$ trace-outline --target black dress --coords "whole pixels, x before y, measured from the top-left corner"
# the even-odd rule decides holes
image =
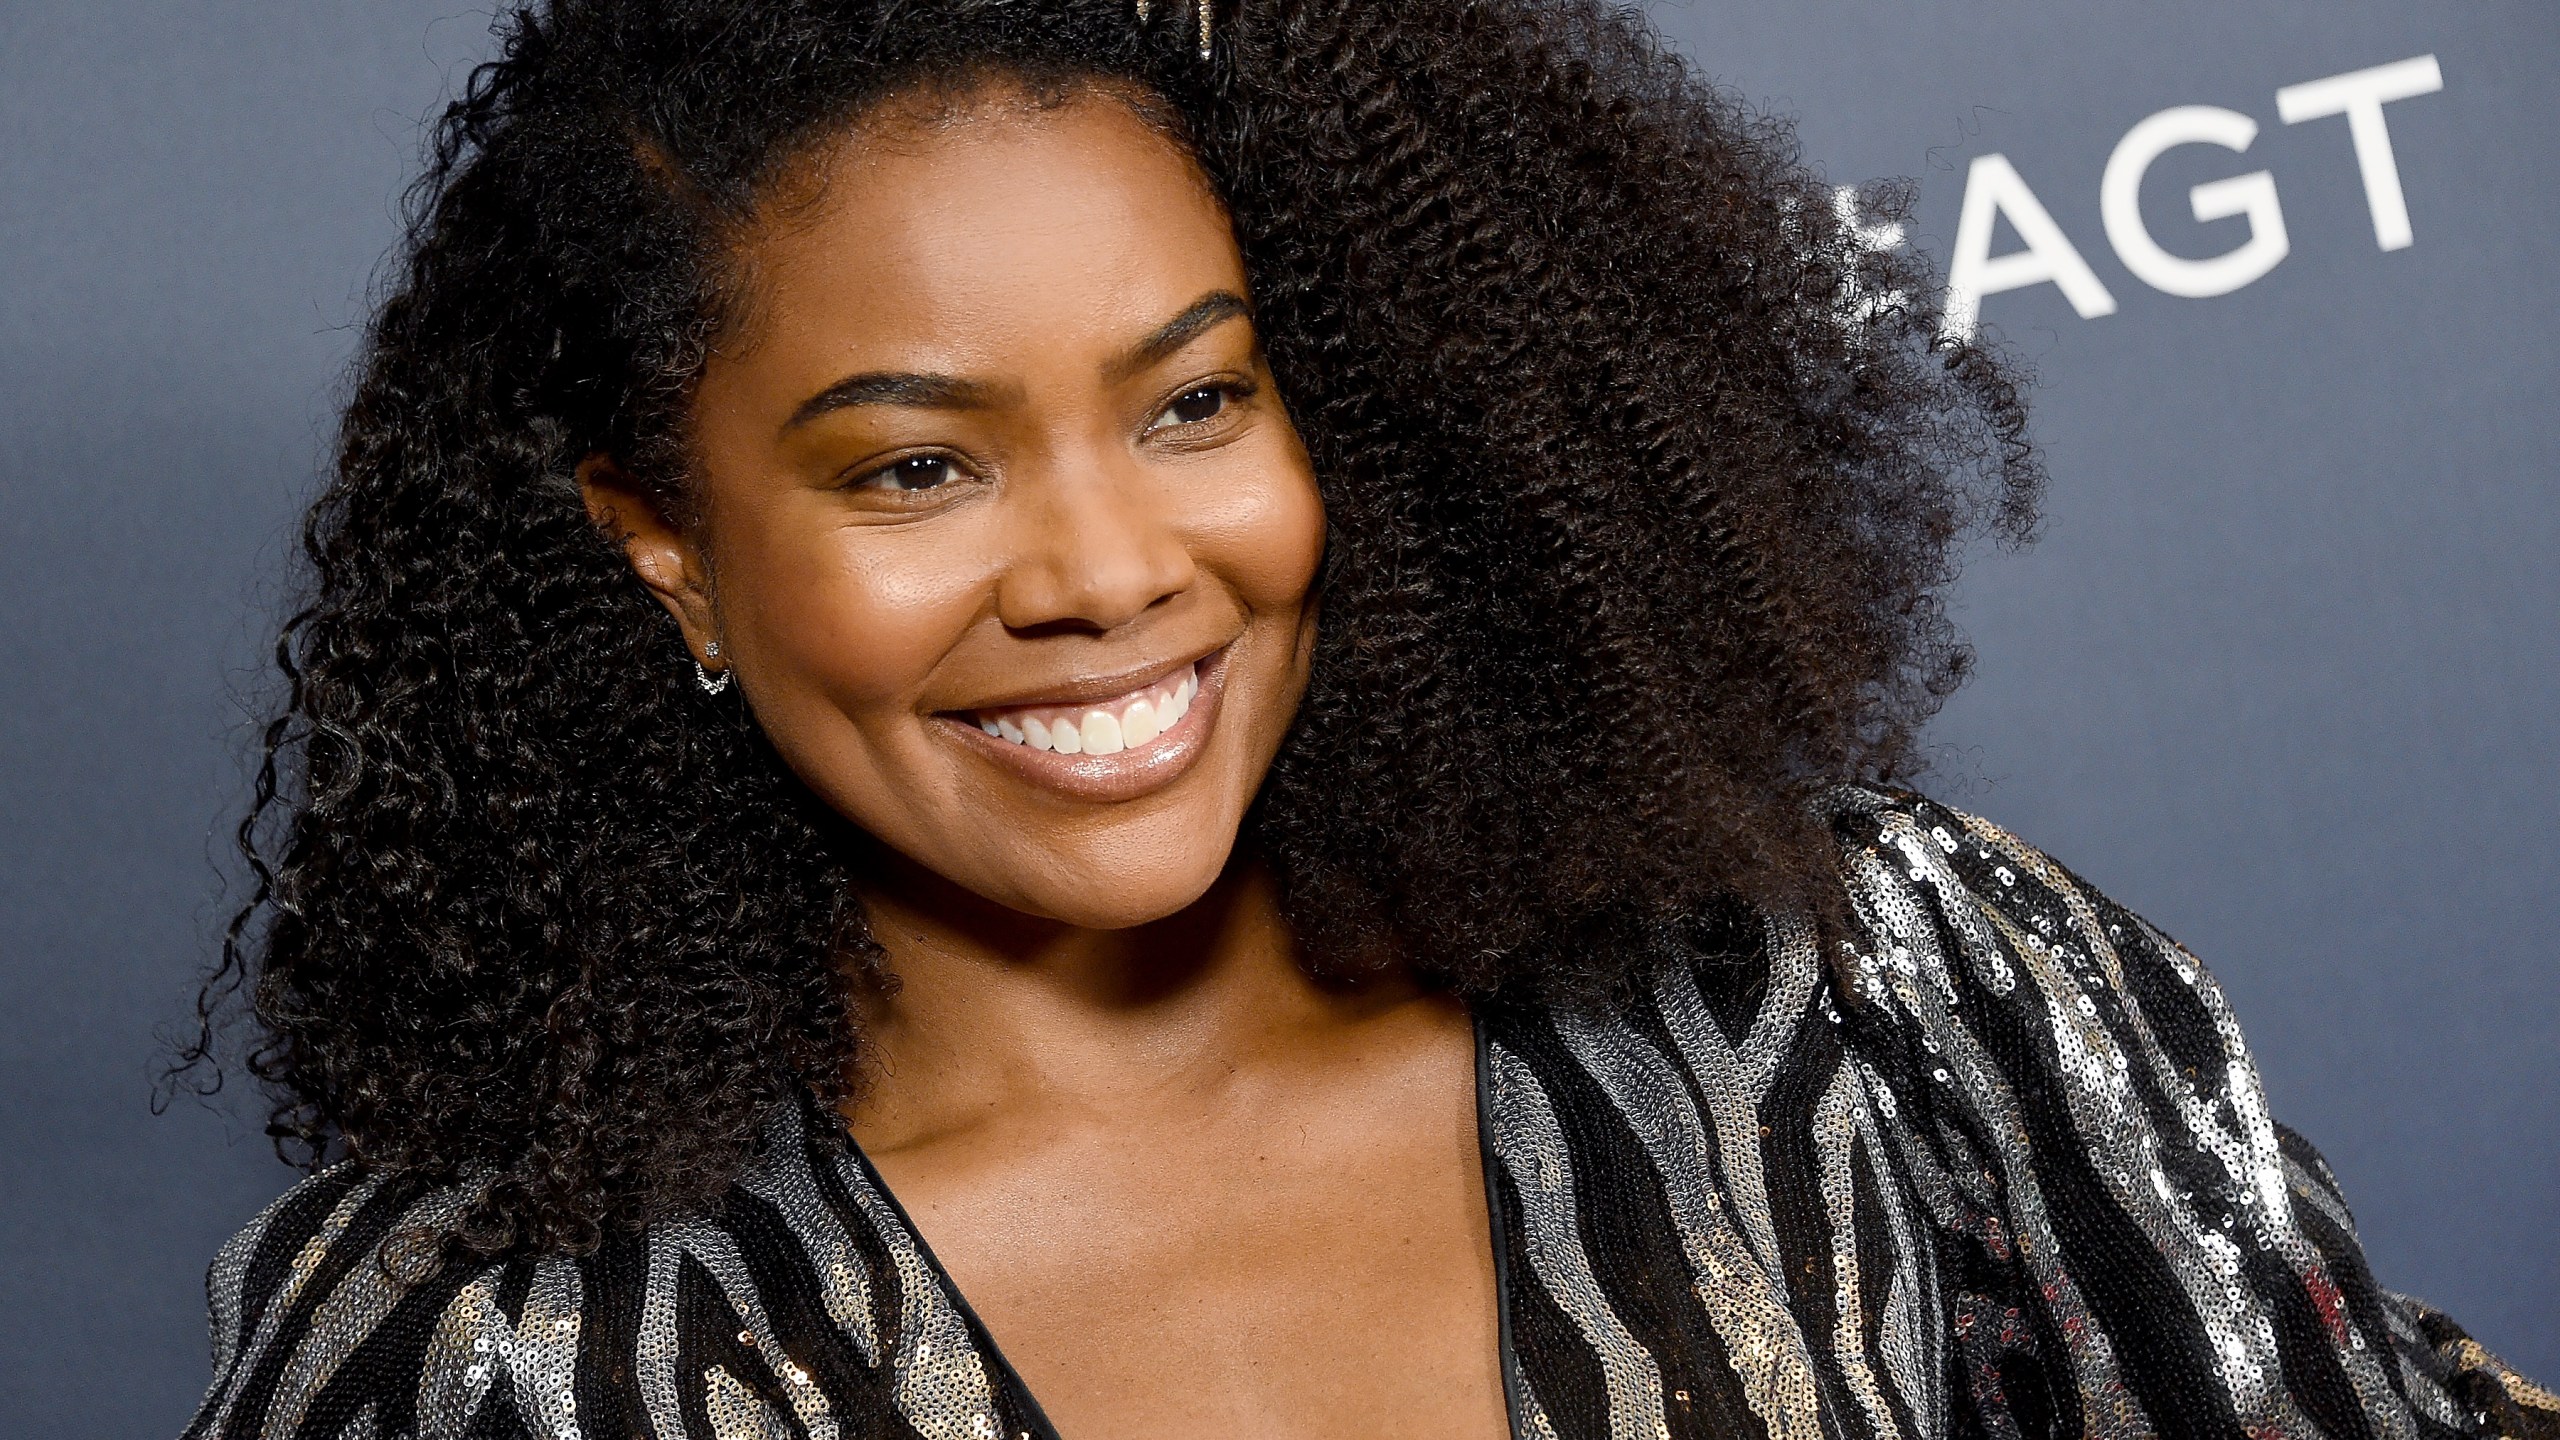
[[[1518,1440],[2011,1436],[2560,1436],[2560,1400],[2508,1369],[2439,1314],[2374,1282],[2331,1174],[2309,1146],[2274,1122],[2221,991],[2187,952],[1999,828],[1913,797],[1854,788],[1830,801],[1861,939],[1856,997],[1838,995],[1808,923],[1766,924],[1766,979],[1747,994],[1676,971],[1609,1015],[1484,1010],[1477,1019],[1480,1129],[1502,1303],[1503,1370]],[[299,1184],[225,1247],[210,1273],[215,1378],[189,1437],[909,1437],[1016,1440],[1054,1431],[834,1116],[807,1105],[773,1119],[768,1146],[715,1213],[608,1243],[591,1255],[461,1264],[395,1279],[385,1240],[435,1230],[461,1201],[341,1167]]]

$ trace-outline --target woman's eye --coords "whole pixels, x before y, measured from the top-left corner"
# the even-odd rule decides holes
[[[1197,424],[1214,418],[1225,410],[1233,397],[1225,387],[1204,385],[1186,391],[1174,398],[1157,419],[1156,426]]]
[[[867,474],[857,483],[864,488],[883,489],[899,493],[911,493],[935,489],[959,478],[961,474],[958,464],[949,457],[937,455],[917,455],[902,458]]]

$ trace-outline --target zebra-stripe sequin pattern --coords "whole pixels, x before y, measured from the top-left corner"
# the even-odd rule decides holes
[[[2193,956],[2000,828],[1908,795],[1849,788],[1828,797],[1854,929],[1831,937],[1802,916],[1764,922],[1756,1003],[1732,1003],[1733,966],[1673,971],[1606,1013],[1495,1006],[1478,1016],[1483,1113],[1516,1440],[1899,1440],[2056,1435],[2427,1440],[2478,1433],[2560,1440],[2560,1401],[2507,1368],[2444,1317],[2373,1282],[2335,1179],[2308,1146],[2276,1125],[2224,995]],[[417,1440],[786,1440],[1057,1440],[834,1117],[807,1105],[781,1113],[723,1213],[663,1225],[589,1255],[417,1268],[386,1263],[392,1240],[448,1225],[466,1192],[415,1195],[343,1168],[306,1180],[226,1244],[208,1275],[214,1379],[187,1439]]]

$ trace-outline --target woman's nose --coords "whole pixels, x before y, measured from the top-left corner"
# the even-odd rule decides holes
[[[1065,626],[1106,632],[1130,623],[1157,603],[1189,589],[1197,577],[1191,552],[1161,486],[1133,465],[1080,465],[1020,478],[1013,496],[1013,558],[1000,584],[997,600],[1000,619],[1009,629],[1024,630]]]

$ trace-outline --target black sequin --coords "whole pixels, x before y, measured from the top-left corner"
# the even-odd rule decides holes
[[[1756,1005],[1733,1005],[1730,983],[1674,971],[1610,1015],[1501,1009],[1478,1016],[1480,1115],[1504,1306],[1504,1374],[1518,1440],[1921,1440],[2062,1435],[2413,1440],[2480,1434],[2560,1440],[2560,1398],[2513,1373],[2443,1316],[2374,1282],[2333,1177],[2310,1146],[2275,1123],[2223,994],[2193,956],[2001,829],[1918,798],[1851,788],[1829,800],[1860,935],[1847,965],[1860,995],[1839,996],[1811,925],[1781,916],[1767,923]],[[210,1272],[215,1378],[187,1437],[584,1437],[1028,1440],[1053,1430],[833,1116],[807,1104],[773,1119],[768,1146],[715,1215],[659,1227],[582,1257],[523,1258],[395,1279],[385,1242],[444,1224],[460,1192],[419,1195],[343,1167],[297,1186],[226,1246]]]

